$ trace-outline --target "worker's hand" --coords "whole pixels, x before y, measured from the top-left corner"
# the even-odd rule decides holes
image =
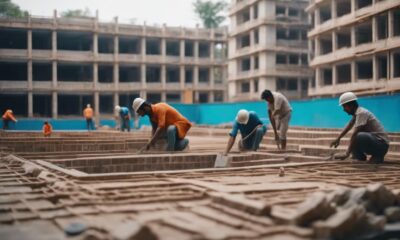
[[[342,153],[338,154],[336,154],[334,155],[334,159],[343,160],[347,159],[349,156],[349,154],[347,153],[344,154]]]
[[[335,139],[335,140],[331,142],[330,147],[333,148],[331,147],[337,148],[340,143],[340,138],[339,138]]]

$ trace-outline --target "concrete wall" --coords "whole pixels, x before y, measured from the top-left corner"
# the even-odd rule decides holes
[[[325,99],[318,99],[302,101],[290,101],[293,108],[293,113],[290,125],[293,126],[318,127],[333,128],[343,128],[351,117],[342,111],[342,107],[338,106],[338,98],[327,98]],[[244,102],[242,103],[201,104],[174,104],[172,105],[191,121],[200,124],[214,125],[230,123],[233,121],[238,110],[244,108],[252,111],[256,111],[261,118],[265,123],[269,122],[267,118],[267,108],[265,102]],[[389,95],[365,97],[360,98],[360,105],[368,109],[375,114],[382,123],[387,131],[400,131],[400,93],[393,95]],[[52,123],[55,130],[84,130],[86,126],[84,119],[76,119],[72,120],[55,120],[49,121]],[[44,121],[40,119],[20,119],[17,124],[11,124],[12,129],[21,130],[40,130]],[[100,124],[115,127],[115,121],[110,119],[102,119]],[[149,125],[148,117],[140,118],[139,125]]]

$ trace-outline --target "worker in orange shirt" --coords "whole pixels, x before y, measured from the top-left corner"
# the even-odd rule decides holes
[[[95,130],[93,119],[93,116],[94,114],[90,104],[87,104],[86,108],[84,109],[83,114],[86,120],[87,129],[88,131],[93,130]]]
[[[19,121],[14,117],[13,112],[11,109],[7,109],[3,115],[2,114],[3,124],[3,130],[5,130],[9,128],[9,122],[12,121],[15,123]]]
[[[43,133],[45,137],[50,137],[52,132],[52,127],[50,123],[46,121],[45,120],[43,127]]]
[[[147,115],[149,117],[152,127],[152,136],[148,143],[146,144],[145,149],[147,150],[154,145],[156,141],[160,138],[167,137],[167,151],[181,151],[185,149],[189,144],[189,140],[185,137],[187,133],[192,126],[190,122],[174,108],[168,104],[164,103],[151,104],[140,98],[136,98],[133,102],[132,106],[135,112],[136,112],[141,116]]]

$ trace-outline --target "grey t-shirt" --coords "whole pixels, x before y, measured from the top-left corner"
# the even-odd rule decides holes
[[[272,104],[268,103],[268,107],[274,117],[282,118],[288,113],[291,111],[292,111],[292,109],[287,99],[283,94],[276,92],[272,92],[272,94],[274,98],[274,103]]]
[[[389,144],[389,138],[382,125],[378,119],[371,112],[364,108],[360,107],[358,107],[355,113],[355,123],[354,128],[362,126],[364,127],[364,131],[369,132],[373,134],[377,137],[383,140],[388,144]]]

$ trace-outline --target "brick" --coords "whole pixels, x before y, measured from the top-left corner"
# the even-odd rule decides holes
[[[313,194],[297,207],[297,210],[294,219],[294,223],[301,226],[305,226],[309,225],[316,220],[325,219],[331,215],[336,211],[330,204],[323,193],[318,192]]]

